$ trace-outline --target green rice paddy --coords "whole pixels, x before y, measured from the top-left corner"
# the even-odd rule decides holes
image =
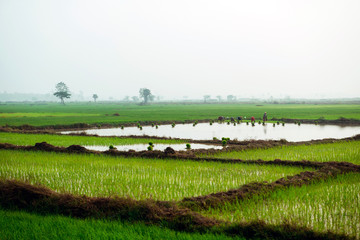
[[[80,136],[59,135],[41,134],[30,134],[14,133],[0,132],[0,143],[8,143],[16,145],[34,145],[39,142],[46,142],[55,146],[62,146],[67,147],[71,145],[99,145],[103,146],[116,145],[122,145],[145,144],[152,142],[155,144],[160,143],[169,144],[173,144],[186,143],[182,140],[164,139],[157,139],[135,138],[104,137]]]
[[[345,175],[339,175],[335,178],[324,181],[298,187],[291,187],[287,189],[279,190],[264,196],[258,196],[239,202],[232,204],[227,204],[217,209],[211,209],[205,212],[205,215],[233,222],[243,222],[260,220],[273,224],[289,223],[310,228],[322,232],[331,231],[345,234],[360,238],[360,173],[350,173]]]
[[[226,164],[211,162],[205,162],[170,160],[114,157],[110,156],[86,155],[53,153],[41,152],[28,152],[8,150],[0,150],[0,178],[26,181],[33,184],[38,183],[62,193],[66,192],[79,195],[96,196],[128,196],[135,199],[179,200],[185,197],[204,195],[240,187],[244,184],[255,181],[273,181],[285,176],[297,174],[305,170],[301,168],[278,166],[262,166],[242,164]]]
[[[33,104],[5,103],[0,105],[0,126],[6,125],[17,126],[27,124],[35,126],[67,125],[76,123],[101,124],[107,123],[114,124],[120,124],[126,122],[149,121],[175,121],[207,119],[215,119],[219,116],[243,116],[261,118],[264,112],[268,112],[269,119],[274,118],[313,119],[325,118],[326,119],[337,119],[342,117],[352,119],[360,119],[360,106],[355,104],[339,105],[326,104],[322,105],[306,104],[266,104],[262,105],[248,104],[161,104],[142,106],[133,104],[89,103],[70,103],[63,105],[57,103]]]
[[[257,160],[255,159],[270,160],[278,159],[285,160],[291,160],[298,161],[305,160],[321,162],[337,161],[338,162],[350,162],[356,164],[360,164],[360,141],[344,141],[340,142],[323,144],[303,145],[293,146],[283,146],[265,149],[255,149],[243,151],[238,151],[220,152],[215,154],[209,155],[203,154],[202,157],[208,157],[227,158],[249,160]]]

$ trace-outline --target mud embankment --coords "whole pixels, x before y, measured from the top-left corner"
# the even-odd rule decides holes
[[[94,128],[102,129],[107,128],[115,128],[123,126],[126,127],[133,127],[139,124],[142,126],[160,125],[179,124],[183,124],[204,123],[208,123],[212,121],[217,122],[219,119],[202,119],[200,120],[185,120],[181,121],[177,120],[153,121],[140,121],[130,122],[108,123],[90,123],[92,124],[84,123],[67,124],[65,125],[59,124],[55,125],[35,126],[26,124],[18,126],[14,126],[7,124],[3,126],[0,126],[0,131],[34,131],[32,132],[41,131],[59,131],[84,130]],[[296,123],[298,122],[310,124],[330,125],[349,126],[356,126],[360,125],[360,120],[354,119],[341,118],[333,120],[327,120],[322,118],[316,119],[300,119],[278,118],[272,118],[271,121],[279,121],[287,123]]]
[[[274,191],[292,186],[298,187],[304,185],[310,184],[320,180],[324,180],[336,176],[336,175],[351,172],[360,172],[360,166],[344,162],[329,162],[321,164],[322,169],[312,172],[307,171],[291,176],[281,178],[272,183],[264,182],[255,182],[243,185],[238,189],[229,190],[229,191],[215,193],[204,196],[185,198],[181,201],[180,205],[181,205],[194,210],[204,210],[221,206],[225,203],[231,203],[251,198],[256,195],[266,194]]]
[[[301,240],[306,239],[354,239],[345,235],[328,232],[324,233],[316,232],[308,228],[288,224],[272,225],[259,221],[255,222],[232,224],[205,217],[187,208],[179,206],[174,202],[164,201],[155,201],[151,199],[139,201],[128,198],[92,198],[84,196],[76,196],[69,194],[63,194],[57,193],[45,187],[32,185],[22,182],[11,180],[0,180],[0,204],[1,208],[11,210],[23,210],[43,215],[56,214],[78,218],[90,218],[127,221],[132,222],[144,222],[148,224],[154,224],[169,228],[177,231],[198,232],[205,232],[219,234],[226,234],[230,236],[242,236],[248,239],[297,239]]]

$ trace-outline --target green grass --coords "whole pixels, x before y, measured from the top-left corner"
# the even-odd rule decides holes
[[[211,162],[184,161],[152,159],[132,158],[92,155],[48,153],[44,152],[28,152],[8,150],[0,150],[0,178],[7,179],[16,179],[33,183],[40,183],[59,192],[68,192],[79,195],[96,196],[129,196],[135,199],[143,199],[150,198],[164,200],[179,200],[185,197],[204,195],[239,187],[244,184],[255,181],[273,181],[288,175],[293,175],[306,170],[312,170],[293,167],[275,166],[263,166],[243,164],[226,164]]]
[[[332,143],[324,144],[302,145],[296,146],[284,146],[265,149],[256,149],[240,151],[225,152],[221,152],[216,154],[208,155],[200,155],[203,157],[232,158],[247,160],[251,159],[252,160],[256,159],[269,160],[279,159],[284,160],[292,160],[297,161],[302,160],[306,160],[322,162],[336,161],[339,162],[343,161],[350,162],[356,164],[360,164],[360,141],[345,141],[343,142]]]
[[[64,105],[53,103],[41,104],[16,104],[9,103],[0,105],[0,126],[8,124],[14,126],[28,124],[36,126],[61,125],[67,125],[77,123],[108,123],[119,124],[125,122],[179,120],[214,119],[220,116],[245,116],[249,117],[254,116],[258,119],[262,118],[263,112],[268,112],[269,120],[273,117],[280,118],[317,119],[323,117],[326,119],[337,119],[341,117],[357,119],[360,119],[360,106],[355,104],[353,105],[334,105],[288,104],[284,105],[280,104],[267,104],[260,106],[253,104],[194,104],[190,105],[176,104],[161,104],[142,106],[131,104],[71,103]],[[116,112],[121,116],[113,116]]]
[[[223,235],[192,233],[178,232],[157,226],[152,226],[141,223],[137,223],[131,224],[118,221],[111,221],[88,219],[83,220],[60,216],[44,216],[18,211],[8,211],[0,209],[0,237],[2,240],[35,239],[49,239],[53,240],[60,239],[127,239],[131,240],[136,239],[212,239],[244,239],[242,238],[233,238]]]
[[[0,143],[10,143],[16,145],[33,145],[39,142],[46,142],[56,146],[62,146],[66,147],[72,145],[99,145],[103,146],[116,145],[122,145],[145,144],[152,142],[155,144],[160,143],[168,144],[185,143],[184,141],[178,140],[149,139],[133,138],[102,137],[80,136],[57,135],[41,134],[28,134],[14,133],[0,132]]]
[[[205,215],[233,222],[239,222],[255,220],[262,220],[267,223],[280,224],[284,222],[309,227],[317,231],[325,232],[329,230],[338,233],[343,233],[360,238],[360,173],[350,173],[345,175],[340,175],[335,178],[300,187],[291,187],[287,189],[279,190],[264,196],[256,196],[250,199],[232,204],[227,204],[217,209],[211,209],[205,212]]]

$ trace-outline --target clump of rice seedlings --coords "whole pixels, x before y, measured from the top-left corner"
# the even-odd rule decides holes
[[[186,145],[186,149],[191,149],[191,146],[188,142]]]
[[[141,125],[139,128],[141,131],[143,129]]]
[[[152,151],[153,150],[153,146],[151,145],[150,144],[147,148],[148,151]]]
[[[233,125],[236,126],[236,122],[234,122]]]
[[[277,121],[277,125],[281,124],[279,123],[281,122]]]
[[[262,125],[265,126],[265,122],[263,122]]]
[[[261,121],[258,121],[258,124],[261,125]]]
[[[137,127],[140,128],[141,127],[140,123],[137,123]]]
[[[151,125],[153,128],[155,126],[153,122]]]
[[[282,126],[285,126],[285,122],[282,122]]]
[[[218,140],[218,138],[214,137],[213,136],[213,140],[216,141]]]
[[[121,129],[123,130],[124,129],[124,125],[121,125]]]
[[[158,129],[158,125],[156,125],[156,129]]]
[[[246,125],[249,125],[249,122],[246,122]]]
[[[109,148],[109,150],[116,149],[113,145],[110,145]]]
[[[210,121],[210,123],[208,124],[212,125],[214,124]]]
[[[274,122],[273,125],[274,128],[276,126]]]
[[[173,129],[175,127],[175,123],[173,121],[172,126]]]
[[[251,124],[254,128],[255,124],[253,121]]]
[[[298,123],[298,126],[302,125],[301,124],[300,120]]]
[[[227,125],[230,125],[230,121],[229,122],[228,120]]]
[[[153,142],[149,142],[149,145],[152,146],[153,146]]]
[[[318,125],[318,121],[315,121],[315,125]]]
[[[228,141],[230,141],[230,138],[228,138],[222,137],[222,145],[225,146],[227,145]]]

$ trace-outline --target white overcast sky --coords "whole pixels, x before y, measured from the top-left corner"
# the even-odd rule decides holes
[[[64,81],[73,93],[82,91],[86,97],[98,93],[99,100],[111,97],[120,99],[127,95],[131,96],[138,95],[139,88],[148,87],[153,94],[168,98],[202,98],[204,94],[225,96],[231,94],[241,97],[349,97],[360,97],[360,0],[310,0],[294,1],[284,0],[224,1],[204,0],[161,1],[145,0],[118,1],[62,0],[0,0],[0,92],[43,93],[53,92],[56,83]]]

